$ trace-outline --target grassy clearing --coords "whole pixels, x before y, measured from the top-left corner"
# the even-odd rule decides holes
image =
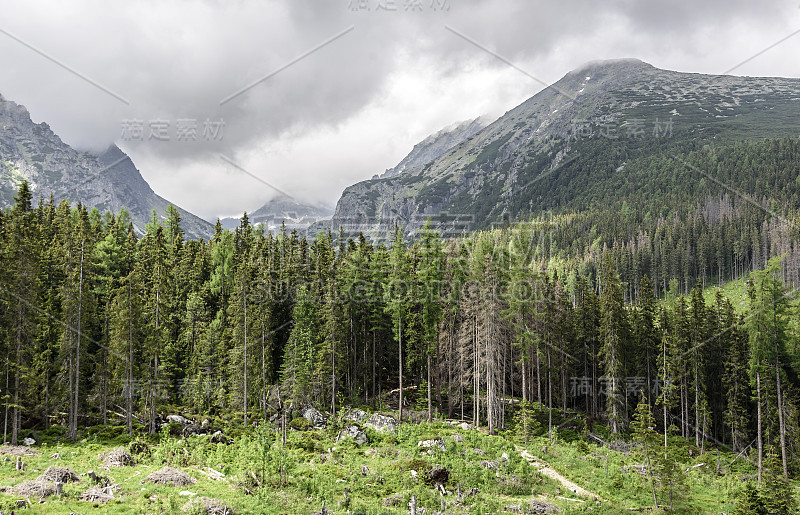
[[[446,422],[400,425],[396,433],[385,434],[366,429],[370,443],[359,445],[349,438],[336,443],[337,427],[331,422],[326,430],[288,431],[285,447],[276,431],[270,428],[230,430],[233,444],[211,444],[208,436],[176,437],[167,434],[137,437],[133,442],[125,435],[106,438],[118,429],[74,443],[47,436],[35,448],[40,454],[21,458],[27,466],[23,472],[15,470],[16,457],[0,458],[0,486],[9,487],[36,478],[52,465],[68,467],[80,475],[80,482],[64,484],[62,496],[30,500],[35,513],[178,513],[194,495],[214,498],[234,508],[237,513],[316,513],[324,506],[336,513],[409,513],[408,504],[415,495],[418,507],[432,513],[445,509],[447,513],[502,513],[512,506],[524,506],[534,499],[550,502],[565,512],[621,513],[651,507],[652,501],[648,479],[629,467],[640,464],[634,457],[590,443],[569,429],[559,432],[552,443],[544,436],[536,436],[524,443],[513,430],[491,437],[478,430],[465,430]],[[742,484],[740,476],[754,472],[749,463],[740,459],[731,467],[732,454],[713,451],[691,457],[686,442],[672,437],[670,446],[681,446],[682,467],[689,469],[682,499],[676,499],[676,513],[729,513],[734,509],[731,503]],[[523,449],[564,476],[608,502],[597,503],[593,498],[579,498],[554,479],[541,474],[519,454]],[[105,504],[80,501],[81,493],[91,488],[90,469],[120,487],[113,500]],[[142,483],[145,477],[167,465],[183,471],[197,482],[188,486],[174,487]],[[100,455],[121,446],[129,450],[136,460],[135,466],[105,468]],[[436,466],[449,470],[446,497],[425,480],[426,473]],[[0,495],[0,509],[10,510],[20,497],[6,487]],[[419,441],[440,440],[444,446],[421,447]],[[459,503],[456,494],[459,484],[464,497]]]

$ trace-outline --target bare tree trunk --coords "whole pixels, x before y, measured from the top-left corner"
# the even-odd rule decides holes
[[[453,401],[452,378],[453,343],[453,331],[452,324],[448,324],[448,335],[447,370],[447,392],[448,396],[447,400],[448,404],[448,418],[453,418]]]
[[[248,368],[248,345],[247,338],[248,334],[247,321],[247,289],[245,285],[244,300],[243,298],[244,308],[244,368],[243,401],[243,412],[244,426],[248,426],[248,374],[247,376]]]
[[[127,430],[129,435],[133,434],[132,422],[133,400],[133,338],[132,303],[132,289],[131,280],[130,276],[128,281],[129,287],[128,295],[129,313],[129,347],[127,373],[127,412],[126,416]]]
[[[402,335],[402,310],[399,319],[399,336],[398,340],[399,356],[399,403],[398,407],[399,417],[399,422],[402,422],[403,412],[403,358]]]
[[[432,357],[431,359],[430,349],[428,349],[427,356],[427,399],[428,421],[429,423],[432,422],[432,392],[431,371],[431,365]]]
[[[22,311],[22,304],[18,302],[18,320],[16,333],[15,360],[14,398],[12,413],[12,432],[11,445],[18,445],[19,425],[20,420],[19,411],[20,368],[22,331],[23,316]]]
[[[756,370],[757,388],[757,434],[758,456],[758,485],[761,485],[763,466],[763,452],[762,429],[762,409],[761,388],[760,371]]]
[[[551,359],[550,350],[548,347],[547,354],[547,378],[548,400],[548,437],[552,445],[552,389],[551,366]]]
[[[779,421],[780,440],[782,460],[782,465],[784,478],[788,480],[788,472],[786,448],[785,433],[785,426],[783,412],[783,408],[781,384],[779,369],[778,347],[777,340],[775,344],[776,360],[776,378],[777,400],[778,415]]]
[[[697,356],[694,361],[695,391],[695,443],[696,447],[700,447],[700,419],[699,384],[698,361]]]
[[[80,371],[80,359],[82,332],[82,292],[83,272],[84,246],[85,240],[81,240],[81,249],[79,281],[78,309],[77,332],[77,340],[75,356],[75,372],[73,416],[72,425],[70,429],[70,436],[73,441],[77,440],[77,430],[79,411],[79,393]]]
[[[4,429],[3,444],[7,443],[7,439],[8,407],[9,407],[8,402],[7,392],[9,391],[9,364],[10,356],[7,351],[6,360],[6,374],[5,389],[6,395],[4,419]]]
[[[265,347],[265,330],[264,323],[262,317],[262,332],[261,345],[262,349],[261,358],[261,396],[263,415],[264,420],[268,419],[267,418],[266,391],[266,373],[265,360],[266,356]]]
[[[332,413],[335,418],[336,412],[336,370],[335,366],[336,362],[335,357],[336,354],[334,330],[334,323],[332,320],[331,329],[331,350],[332,362],[331,381],[332,385],[331,396],[331,401]]]

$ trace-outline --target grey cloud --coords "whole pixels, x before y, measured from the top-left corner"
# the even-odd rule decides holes
[[[439,63],[436,72],[441,79],[472,80],[463,67],[504,72],[507,65],[444,29],[449,25],[546,81],[553,81],[588,59],[611,57],[637,57],[674,62],[689,70],[708,49],[696,49],[698,34],[728,31],[732,23],[745,23],[750,29],[742,38],[782,34],[798,17],[797,6],[782,2],[762,3],[740,0],[649,2],[626,0],[531,1],[447,0],[449,11],[432,10],[432,0],[422,0],[423,12],[406,12],[406,0],[395,0],[396,12],[377,11],[378,0],[368,0],[369,11],[351,10],[349,0],[324,2],[281,0],[269,2],[133,2],[115,5],[114,11],[98,0],[85,0],[64,5],[53,2],[21,2],[5,5],[1,26],[131,101],[129,106],[61,69],[0,33],[0,93],[27,106],[37,121],[46,120],[69,144],[97,150],[120,138],[123,120],[167,120],[174,126],[179,118],[225,120],[224,139],[213,141],[180,142],[132,141],[123,144],[129,152],[147,154],[147,162],[166,170],[194,163],[218,163],[218,152],[234,157],[273,142],[343,125],[383,98],[398,67],[419,61]],[[354,30],[221,106],[220,100],[277,69],[350,26]],[[327,169],[324,162],[295,172],[327,184],[329,189],[341,188],[347,165]],[[718,68],[706,72],[720,71],[748,56],[732,56],[720,40]],[[364,179],[395,163],[371,161],[362,163]],[[542,87],[521,74],[518,79],[533,93]],[[164,170],[149,171],[151,183]],[[232,192],[227,202],[235,208],[237,198]]]

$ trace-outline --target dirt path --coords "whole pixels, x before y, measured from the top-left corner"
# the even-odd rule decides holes
[[[604,499],[598,495],[585,489],[573,482],[567,479],[548,465],[540,461],[525,449],[516,448],[519,453],[520,451],[520,455],[541,473],[546,476],[558,481],[561,485],[576,495],[589,498],[595,498],[604,502]]]

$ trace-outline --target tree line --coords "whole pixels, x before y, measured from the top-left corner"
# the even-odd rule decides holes
[[[739,314],[720,292],[709,302],[699,280],[686,295],[655,293],[661,278],[642,269],[635,290],[620,278],[625,272],[613,247],[581,258],[585,266],[570,267],[547,252],[549,221],[535,221],[445,240],[429,225],[411,242],[397,226],[387,245],[325,232],[310,240],[284,229],[276,234],[251,226],[245,214],[235,231],[224,231],[219,223],[210,241],[184,239],[178,211],[171,207],[162,221],[155,215],[139,235],[125,210],[116,215],[41,199],[35,207],[27,183],[21,184],[14,208],[0,212],[0,328],[4,437],[16,444],[21,429],[65,425],[74,439],[82,426],[122,422],[132,433],[139,425],[155,433],[160,416],[169,410],[226,416],[247,424],[267,419],[283,406],[313,404],[335,412],[344,404],[370,404],[379,409],[397,409],[402,420],[414,412],[469,420],[494,432],[510,426],[509,412],[521,408],[547,413],[549,434],[553,432],[553,414],[583,413],[618,434],[628,430],[637,404],[644,397],[665,440],[670,431],[691,440],[699,448],[723,444],[738,452],[752,447],[760,465],[768,452],[776,452],[787,476],[798,447],[798,359],[794,305],[783,279],[784,261],[775,257],[750,275],[748,310]]]

